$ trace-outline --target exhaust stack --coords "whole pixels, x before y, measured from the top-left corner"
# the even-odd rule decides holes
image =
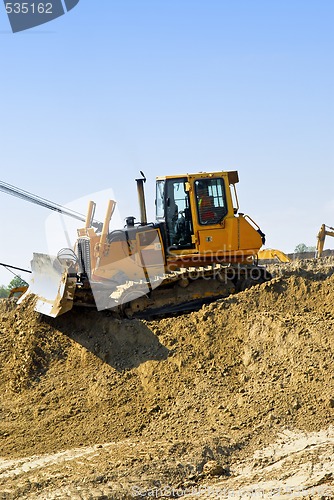
[[[144,189],[144,184],[146,180],[145,176],[141,170],[140,172],[143,178],[137,179],[136,178],[137,186],[138,197],[140,212],[140,224],[143,225],[147,225],[147,218],[146,207]]]

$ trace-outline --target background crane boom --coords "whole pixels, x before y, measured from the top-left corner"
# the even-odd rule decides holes
[[[75,211],[64,207],[58,204],[44,198],[2,181],[0,181],[0,191],[10,195],[14,196],[43,207],[48,209],[76,219],[85,222],[86,219],[84,215],[79,213]],[[102,223],[98,221],[94,221],[92,226],[100,228]]]

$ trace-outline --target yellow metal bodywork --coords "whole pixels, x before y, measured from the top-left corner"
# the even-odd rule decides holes
[[[9,293],[8,298],[18,298],[20,297],[27,291],[28,287],[29,286],[19,286],[21,287],[16,287],[11,289]]]
[[[107,228],[114,209],[114,202],[109,202],[103,230],[101,236],[97,235],[92,227],[88,227],[78,230],[79,237],[86,238],[90,249],[90,262],[91,274],[90,279],[101,282],[112,279],[121,273],[131,280],[139,280],[145,269],[150,268],[150,273],[160,274],[164,265],[163,272],[170,272],[176,269],[200,266],[217,262],[248,262],[256,256],[262,244],[258,226],[249,217],[242,214],[236,215],[237,207],[233,205],[230,182],[238,182],[238,173],[234,172],[223,172],[192,174],[174,176],[158,177],[157,180],[176,179],[187,179],[187,186],[189,194],[191,214],[193,226],[193,249],[165,249],[163,242],[163,236],[160,229],[146,226],[146,230],[129,233],[128,238],[120,241],[107,242]],[[221,223],[202,226],[199,221],[195,203],[194,184],[197,179],[222,178],[224,182],[228,212]]]
[[[291,262],[291,259],[283,252],[279,250],[275,249],[263,249],[258,252],[258,259],[261,260],[277,260],[284,263]]]
[[[87,232],[86,237],[89,243],[91,260],[91,274],[90,279],[94,281],[101,281],[113,279],[120,274],[125,275],[128,279],[136,281],[143,278],[143,269],[150,269],[150,273],[161,273],[164,260],[164,255],[162,242],[160,232],[156,229],[148,227],[147,231],[138,232],[133,239],[101,243],[99,236],[91,234],[91,228]]]
[[[233,203],[230,184],[238,182],[238,175],[236,171],[228,172],[203,173],[174,176],[158,177],[157,180],[178,179],[187,179],[187,189],[189,194],[191,215],[193,227],[193,249],[164,249],[163,236],[160,229],[147,226],[145,231],[141,231],[130,233],[127,240],[106,242],[106,232],[114,206],[108,208],[104,225],[103,236],[97,236],[92,228],[84,228],[77,231],[81,237],[86,237],[89,242],[91,259],[91,279],[98,281],[109,280],[121,273],[125,274],[128,279],[135,280],[142,276],[143,269],[150,268],[152,273],[161,273],[161,266],[164,265],[164,272],[169,272],[176,269],[200,266],[217,262],[243,262],[248,263],[257,255],[262,244],[262,240],[255,222],[247,216],[242,214],[236,215],[237,207]],[[195,203],[194,184],[197,179],[219,178],[224,180],[227,205],[227,214],[219,224],[201,225],[199,221]]]

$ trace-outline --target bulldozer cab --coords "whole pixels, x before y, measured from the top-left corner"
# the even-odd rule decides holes
[[[204,174],[171,177],[157,178],[156,191],[156,221],[165,223],[167,246],[172,250],[179,250],[194,249],[198,240],[198,234],[212,227],[220,227],[228,213],[233,217],[235,213],[232,204],[229,181],[238,182],[226,173]]]

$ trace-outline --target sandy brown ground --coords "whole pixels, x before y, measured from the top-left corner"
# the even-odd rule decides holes
[[[53,320],[34,313],[30,304],[18,306],[7,300],[0,301],[0,499],[29,498],[155,498],[187,496],[193,498],[334,498],[334,432],[332,427],[334,411],[333,329],[334,323],[334,260],[326,259],[321,262],[308,261],[273,267],[277,277],[273,281],[204,307],[199,312],[153,321],[117,320],[105,314],[79,309]]]

